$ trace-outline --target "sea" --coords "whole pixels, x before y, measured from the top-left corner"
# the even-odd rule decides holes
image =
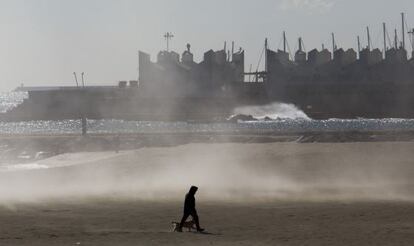
[[[244,134],[295,133],[340,131],[344,132],[365,131],[414,130],[414,119],[352,119],[346,120],[342,119],[312,120],[303,112],[293,105],[278,103],[274,103],[266,106],[254,107],[243,107],[235,109],[234,114],[241,114],[250,115],[260,120],[231,123],[212,123],[186,122],[132,121],[112,119],[99,120],[87,119],[88,134],[113,134],[146,133],[171,134],[177,133],[214,134],[224,133],[229,134]],[[58,121],[0,122],[0,135],[59,135],[65,134],[81,135],[81,120],[60,120]],[[54,168],[50,163],[46,165],[39,162],[46,155],[51,154],[40,150],[33,153],[24,149],[10,149],[10,146],[0,144],[0,173],[49,168]],[[22,103],[28,96],[26,92],[5,92],[0,94],[0,112],[4,113]]]
[[[414,130],[414,119],[397,119],[393,118],[381,119],[341,119],[313,120],[293,105],[278,103],[274,103],[270,105],[257,107],[247,107],[237,108],[234,113],[239,114],[251,115],[260,120],[234,123],[214,123],[184,122],[185,121],[176,122],[131,121],[112,119],[98,120],[88,119],[87,124],[88,132],[93,134],[106,133],[218,133],[225,132],[229,133],[258,132],[256,133],[279,132],[313,132],[336,131],[359,131]],[[39,134],[79,134],[81,131],[81,124],[80,120],[61,120],[57,121],[0,122],[0,134],[14,134],[18,135]],[[27,92],[2,92],[0,95],[0,112],[7,112],[21,103],[28,97]]]

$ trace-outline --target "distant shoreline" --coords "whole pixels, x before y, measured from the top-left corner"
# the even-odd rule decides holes
[[[113,133],[91,134],[84,136],[77,134],[0,134],[0,163],[25,163],[66,153],[72,153],[90,151],[105,151],[128,150],[156,147],[168,147],[196,143],[205,143],[209,144],[220,143],[275,143],[280,142],[304,144],[313,143],[344,143],[367,142],[414,142],[414,131],[347,131],[291,132],[253,131],[248,131],[244,132],[216,132],[194,133]],[[117,137],[119,137],[119,145],[117,142]]]
[[[158,138],[162,140],[164,138],[175,138],[177,139],[184,138],[188,140],[221,140],[225,139],[231,142],[239,142],[240,138],[245,139],[255,138],[259,143],[261,139],[266,141],[275,140],[273,142],[279,142],[282,138],[284,143],[288,140],[302,142],[308,142],[303,139],[312,139],[312,142],[342,142],[347,139],[352,142],[356,140],[364,142],[381,141],[414,141],[414,130],[371,130],[367,131],[359,130],[329,131],[331,130],[311,131],[287,131],[261,130],[224,131],[188,132],[164,132],[142,133],[125,132],[113,133],[91,133],[83,136],[79,133],[71,133],[49,134],[40,133],[24,134],[0,134],[0,141],[8,139],[31,138],[35,139],[44,138],[77,138],[81,137],[88,138],[110,137],[117,136],[129,138],[138,137],[145,139],[150,138]]]

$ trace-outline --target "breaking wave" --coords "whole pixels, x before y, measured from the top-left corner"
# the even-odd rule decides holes
[[[249,106],[239,107],[234,110],[234,114],[250,115],[257,119],[265,119],[266,117],[274,120],[279,119],[303,119],[310,120],[310,118],[302,111],[293,104],[277,103],[267,104],[269,105],[259,106]]]

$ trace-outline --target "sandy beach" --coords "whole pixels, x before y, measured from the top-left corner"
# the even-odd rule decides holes
[[[255,203],[215,203],[199,201],[199,212],[202,224],[208,228],[208,234],[199,234],[190,232],[176,233],[171,232],[170,221],[177,219],[181,208],[181,203],[170,202],[115,201],[108,199],[99,199],[87,201],[73,201],[32,205],[20,205],[11,210],[1,209],[0,216],[1,222],[0,245],[412,245],[413,239],[414,207],[411,203],[397,202],[288,202]]]
[[[0,172],[0,245],[237,245],[411,245],[414,240],[414,170],[414,143],[407,142],[300,143],[293,142],[276,142],[272,143],[193,143],[174,146],[154,147],[127,150],[66,153],[37,161],[38,170]],[[180,220],[183,197],[192,184],[201,187],[197,196],[197,206],[202,224],[208,231],[204,234],[171,232],[171,221]]]

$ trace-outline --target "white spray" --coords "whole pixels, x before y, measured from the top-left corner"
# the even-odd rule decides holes
[[[250,115],[257,119],[263,119],[266,117],[276,120],[277,119],[304,119],[309,120],[309,117],[302,111],[293,104],[277,103],[267,104],[269,105],[257,106],[249,106],[239,107],[234,110],[234,114]]]

